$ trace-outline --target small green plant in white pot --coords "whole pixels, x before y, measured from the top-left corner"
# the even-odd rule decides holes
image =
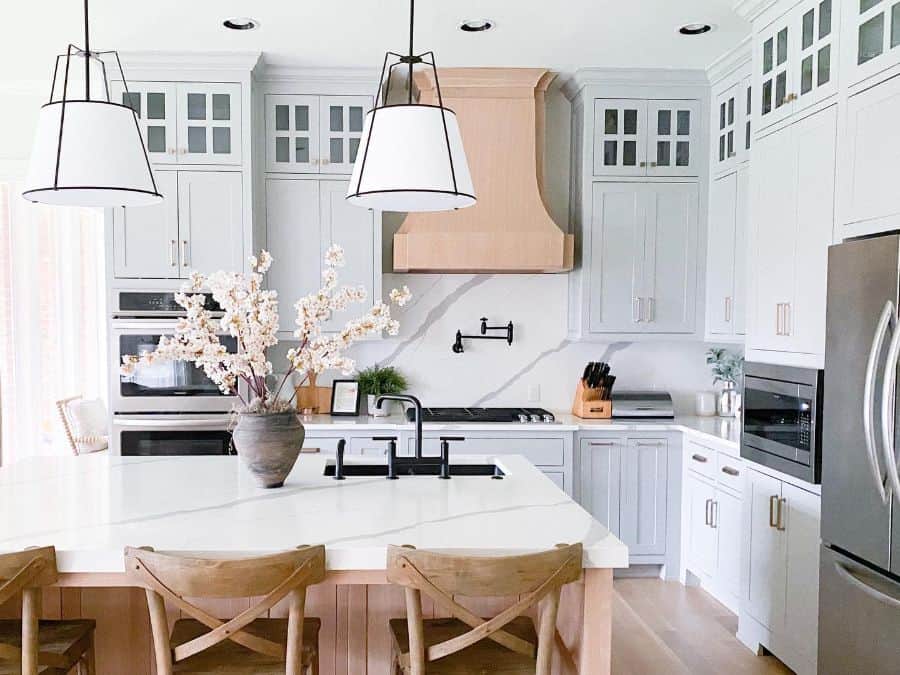
[[[380,409],[375,406],[375,401],[378,396],[389,394],[398,394],[404,392],[408,386],[408,381],[396,368],[388,366],[383,367],[376,364],[361,371],[358,376],[358,380],[361,393],[366,395],[369,414],[376,417],[386,416],[390,414],[393,402],[384,400]]]
[[[722,387],[717,396],[717,411],[719,416],[726,417],[735,417],[739,415],[741,402],[739,388],[743,370],[744,357],[740,355],[722,348],[712,348],[707,351],[706,361],[711,367],[714,385],[721,383]]]

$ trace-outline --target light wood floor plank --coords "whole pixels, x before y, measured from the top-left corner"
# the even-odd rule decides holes
[[[668,674],[715,675],[726,672],[730,675],[784,675],[792,672],[772,656],[758,657],[738,641],[734,634],[737,627],[737,617],[699,588],[685,587],[678,583],[656,579],[619,579],[614,582],[612,645],[612,675],[639,675]]]

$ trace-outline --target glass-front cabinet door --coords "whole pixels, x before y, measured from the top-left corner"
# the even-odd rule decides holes
[[[748,76],[743,80],[741,85],[742,101],[742,110],[744,111],[741,136],[742,138],[741,144],[742,150],[739,154],[739,160],[744,161],[749,160],[749,153],[752,141],[752,125],[753,99],[752,78]]]
[[[845,18],[852,18],[853,29],[848,31],[852,41],[846,63],[851,64],[849,85],[855,84],[900,63],[900,0],[848,0],[850,16],[844,14]]]
[[[647,176],[699,176],[699,102],[692,100],[652,100],[647,102]]]
[[[372,107],[372,98],[367,96],[323,96],[319,98],[320,112],[320,150],[319,165],[321,173],[340,174],[351,174],[360,143],[365,115]]]
[[[223,83],[178,83],[177,88],[178,102],[177,106],[179,163],[188,164],[239,164],[241,160],[241,84]]]
[[[740,85],[734,85],[716,95],[713,121],[715,132],[713,147],[713,172],[718,173],[727,171],[733,168],[737,160],[738,148],[742,138],[739,127],[740,107]]]
[[[135,111],[149,160],[154,164],[172,164],[178,162],[176,118],[176,87],[175,83],[157,82],[129,82],[127,92],[122,81],[112,81],[111,86],[110,97],[113,102],[129,106]]]
[[[798,57],[794,65],[796,73],[796,96],[795,111],[824,99],[836,92],[837,82],[837,38],[839,33],[837,29],[837,13],[833,11],[833,0],[813,0],[802,4],[799,8],[799,32]]]
[[[642,176],[647,174],[647,101],[634,99],[596,99],[594,103],[594,142],[593,175],[611,175],[622,176],[635,175]]]
[[[760,129],[783,119],[791,113],[793,101],[796,95],[794,89],[795,67],[791,57],[793,47],[791,42],[795,37],[792,19],[795,15],[793,11],[774,22],[761,32],[755,46],[754,63],[757,84],[756,89],[757,110]]]
[[[318,173],[320,156],[319,145],[319,96],[271,94],[265,97],[266,132],[267,144],[267,170],[271,172],[310,173]]]

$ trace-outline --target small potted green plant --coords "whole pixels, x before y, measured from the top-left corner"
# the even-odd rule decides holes
[[[714,385],[722,382],[722,387],[717,397],[717,413],[723,417],[736,417],[740,410],[740,395],[738,389],[742,375],[744,357],[722,348],[712,348],[707,351],[706,361],[711,367]]]
[[[361,393],[366,395],[369,414],[376,417],[380,417],[389,415],[393,406],[393,402],[385,401],[380,409],[375,406],[375,401],[377,396],[389,394],[398,394],[405,391],[408,386],[407,379],[394,367],[383,367],[376,364],[361,371],[358,376],[358,380]]]

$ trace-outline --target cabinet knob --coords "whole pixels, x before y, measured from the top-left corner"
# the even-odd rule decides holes
[[[650,162],[650,167],[653,168],[657,167],[657,162]]]
[[[639,164],[640,167],[645,167],[647,166],[647,162],[645,161],[641,161]]]

